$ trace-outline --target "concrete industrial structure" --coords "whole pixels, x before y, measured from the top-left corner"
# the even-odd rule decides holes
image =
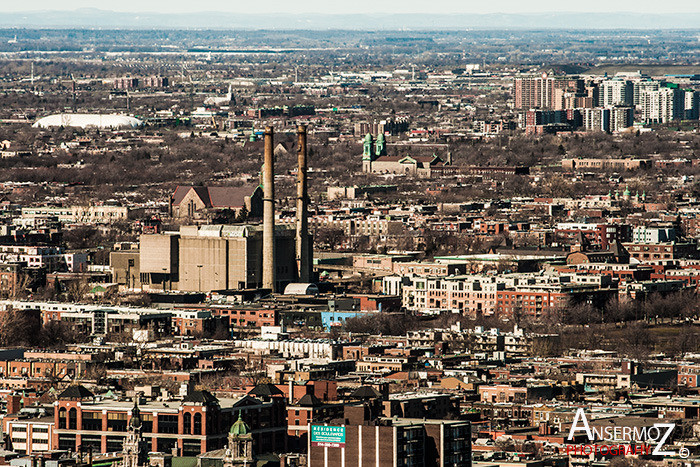
[[[298,268],[298,276],[299,282],[306,283],[310,281],[312,276],[312,267],[309,251],[311,250],[310,239],[308,232],[308,194],[307,171],[307,163],[306,126],[299,126],[297,130],[298,134],[298,158],[297,181],[297,198],[296,215],[297,219],[296,228],[296,256]]]
[[[285,286],[293,281],[309,282],[312,274],[312,240],[308,232],[308,199],[307,184],[306,127],[298,127],[298,161],[297,218],[296,227],[275,224],[274,157],[274,132],[272,127],[266,127],[264,135],[264,164],[262,172],[262,200],[260,200],[260,187],[255,188],[253,195],[245,201],[252,206],[255,199],[262,202],[263,224],[181,226],[179,232],[142,235],[140,239],[139,264],[140,282],[145,287],[153,289],[207,292],[214,290],[233,290],[261,288],[275,292],[284,290]],[[180,201],[184,204],[188,195],[197,196],[197,187],[190,187]],[[209,192],[213,188],[201,189]]]
[[[275,268],[273,278],[277,284],[263,283],[264,255],[263,227],[258,224],[182,226],[179,232],[140,236],[140,279],[145,288],[207,292],[215,290],[261,288],[283,290],[286,284],[297,281],[297,271],[294,242],[294,229],[280,225],[274,232],[274,258],[268,258],[271,267]]]
[[[263,234],[262,257],[262,286],[273,291],[276,291],[275,262],[275,249],[274,240],[275,222],[274,161],[274,137],[273,128],[269,126],[265,128],[264,139],[263,193]]]

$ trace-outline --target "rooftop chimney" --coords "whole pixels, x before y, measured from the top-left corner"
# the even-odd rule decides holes
[[[274,134],[272,126],[266,126],[264,133],[264,162],[263,185],[263,221],[262,286],[275,292],[275,259],[274,236],[275,231],[274,182],[274,150],[273,145]]]
[[[306,283],[311,280],[310,262],[309,253],[308,218],[308,199],[307,176],[307,166],[306,127],[302,125],[297,126],[298,144],[298,163],[297,186],[296,225],[296,256],[298,271],[298,278],[299,282]]]

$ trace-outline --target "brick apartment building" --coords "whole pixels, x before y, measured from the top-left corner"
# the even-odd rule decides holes
[[[37,418],[20,418],[16,415],[6,415],[3,419],[3,432],[9,436],[12,444],[12,450],[19,454],[24,454],[28,455],[45,453],[57,449],[53,442],[54,418],[50,416],[45,416]]]
[[[305,394],[296,404],[287,406],[287,413],[289,445],[291,449],[296,449],[300,450],[307,445],[308,441],[309,429],[310,424],[323,422],[342,417],[344,410],[344,404],[336,402],[324,402],[312,394]]]
[[[143,427],[143,436],[149,444],[150,450],[156,452],[176,453],[183,456],[195,456],[225,446],[228,430],[238,417],[239,412],[250,425],[256,427],[252,432],[258,452],[281,451],[285,446],[286,426],[283,410],[279,409],[279,400],[259,398],[247,394],[233,399],[218,399],[207,391],[193,391],[182,400],[170,401],[142,401],[139,405]],[[58,398],[54,405],[54,418],[53,445],[59,449],[76,451],[79,446],[91,447],[94,453],[116,452],[122,450],[133,408],[135,402],[104,399],[99,399],[82,386],[70,386]],[[284,406],[284,397],[280,402]]]
[[[334,425],[309,425],[308,429],[312,434],[308,440],[309,467],[354,466],[372,467],[417,465],[429,467],[447,466],[462,467],[471,466],[471,424],[467,421],[430,420],[399,418],[380,418],[371,424],[353,423],[354,417],[346,418],[346,423]],[[322,434],[330,428],[340,443],[326,442],[317,433]]]

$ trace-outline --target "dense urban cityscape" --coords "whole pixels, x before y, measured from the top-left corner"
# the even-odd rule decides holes
[[[700,464],[700,49],[699,30],[646,29],[284,30],[25,28],[0,28],[0,465],[23,467],[452,466],[691,466]]]

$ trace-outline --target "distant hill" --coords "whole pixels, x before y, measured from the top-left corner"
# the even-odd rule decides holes
[[[687,29],[700,29],[700,13],[641,14],[637,13],[549,13],[527,14],[378,14],[371,15],[345,14],[242,14],[215,12],[207,12],[180,14],[162,13],[126,13],[88,8],[71,11],[4,12],[0,17],[0,28],[110,28],[187,29],[191,28],[236,29],[323,30],[331,29],[376,30],[420,29],[427,30],[462,29]]]

